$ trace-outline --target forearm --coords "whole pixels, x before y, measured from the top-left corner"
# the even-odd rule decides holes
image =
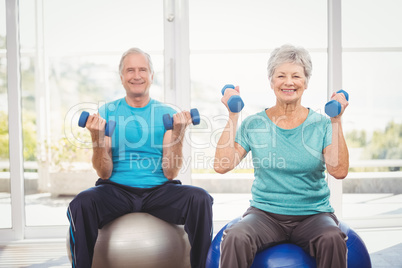
[[[346,142],[343,134],[342,123],[340,118],[331,118],[332,128],[332,142],[331,147],[326,156],[327,168],[328,172],[337,179],[343,179],[347,176],[349,167],[349,154]]]
[[[113,162],[111,156],[110,149],[107,142],[103,142],[99,143],[94,143],[93,145],[93,149],[92,164],[98,175],[101,179],[106,180],[110,178],[113,168]]]
[[[233,114],[231,113],[229,117],[228,121],[224,129],[218,142],[215,155],[214,166],[214,170],[219,173],[225,173],[231,170],[240,162],[238,153],[237,153],[235,145],[235,139],[238,121],[238,114]]]
[[[169,135],[169,136],[166,148],[164,149],[163,158],[163,170],[164,174],[167,179],[172,180],[177,177],[179,172],[182,167],[183,159],[183,155],[182,151],[183,147],[183,137],[176,137],[172,135]]]

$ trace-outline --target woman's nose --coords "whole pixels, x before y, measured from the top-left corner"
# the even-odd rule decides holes
[[[294,83],[292,77],[287,77],[285,81],[285,84],[288,85],[293,85]]]

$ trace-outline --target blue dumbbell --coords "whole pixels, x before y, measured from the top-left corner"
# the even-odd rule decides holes
[[[230,111],[234,113],[238,113],[239,112],[243,109],[244,105],[244,103],[240,96],[238,95],[234,95],[230,97],[227,103]],[[224,95],[224,93],[227,88],[231,88],[234,89],[235,87],[234,85],[228,84],[226,85],[225,85],[221,91],[222,95]]]
[[[341,104],[337,101],[336,100],[332,100],[328,102],[327,103],[325,106],[325,112],[328,116],[332,117],[336,117],[337,116],[341,113],[342,108]],[[347,92],[343,90],[340,90],[336,92],[339,93],[343,93],[347,101],[349,101],[349,96]]]
[[[170,130],[173,129],[173,118],[169,115],[171,114],[164,114],[163,117],[163,123],[166,130]],[[195,108],[190,110],[190,113],[192,120],[193,125],[196,125],[200,124],[200,117],[198,109]]]
[[[112,135],[114,131],[116,126],[116,122],[111,120],[107,123],[106,122],[105,131],[105,136],[112,136]],[[88,112],[84,111],[83,111],[80,116],[78,123],[79,126],[83,128],[85,128],[87,120],[90,114]]]

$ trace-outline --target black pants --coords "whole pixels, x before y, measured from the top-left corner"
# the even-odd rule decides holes
[[[347,236],[337,227],[338,221],[333,213],[321,213],[313,215],[303,216],[290,216],[274,214],[263,211],[251,206],[243,216],[242,220],[234,224],[224,231],[223,238],[221,245],[221,268],[245,268],[251,266],[257,252],[269,247],[282,243],[287,242],[293,243],[299,246],[312,256],[316,258],[318,268],[346,268],[347,251],[346,242]]]
[[[94,252],[94,248],[98,234],[98,230],[108,223],[125,214],[135,212],[146,212],[167,222],[183,226],[188,235],[191,247],[190,256],[191,266],[204,268],[207,254],[212,238],[212,210],[213,198],[204,190],[195,186],[182,185],[179,180],[170,181],[160,186],[149,188],[135,188],[122,185],[106,180],[99,179],[95,186],[78,194],[70,203],[67,213],[70,223],[70,246],[73,260],[72,267],[84,267],[91,268]]]

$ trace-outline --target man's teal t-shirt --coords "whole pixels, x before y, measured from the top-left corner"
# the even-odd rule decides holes
[[[124,98],[102,105],[99,111],[100,116],[108,122],[112,120],[116,122],[116,127],[112,137],[112,151],[113,169],[110,180],[117,183],[133,187],[147,188],[156,186],[164,183],[168,180],[164,175],[162,167],[163,147],[163,138],[166,131],[163,124],[163,115],[167,113],[173,115],[176,111],[167,105],[152,99],[145,107],[140,108],[136,108],[129,106]]]
[[[309,109],[309,113],[305,121],[297,127],[292,129],[283,129],[277,126],[272,122],[264,111],[248,117],[243,121],[236,135],[236,142],[242,146],[247,152],[251,151],[255,177],[252,187],[252,195],[251,206],[272,213],[286,215],[310,215],[322,212],[334,212],[329,202],[330,192],[325,177],[325,164],[322,153],[323,149],[332,143],[332,125],[328,118]]]

